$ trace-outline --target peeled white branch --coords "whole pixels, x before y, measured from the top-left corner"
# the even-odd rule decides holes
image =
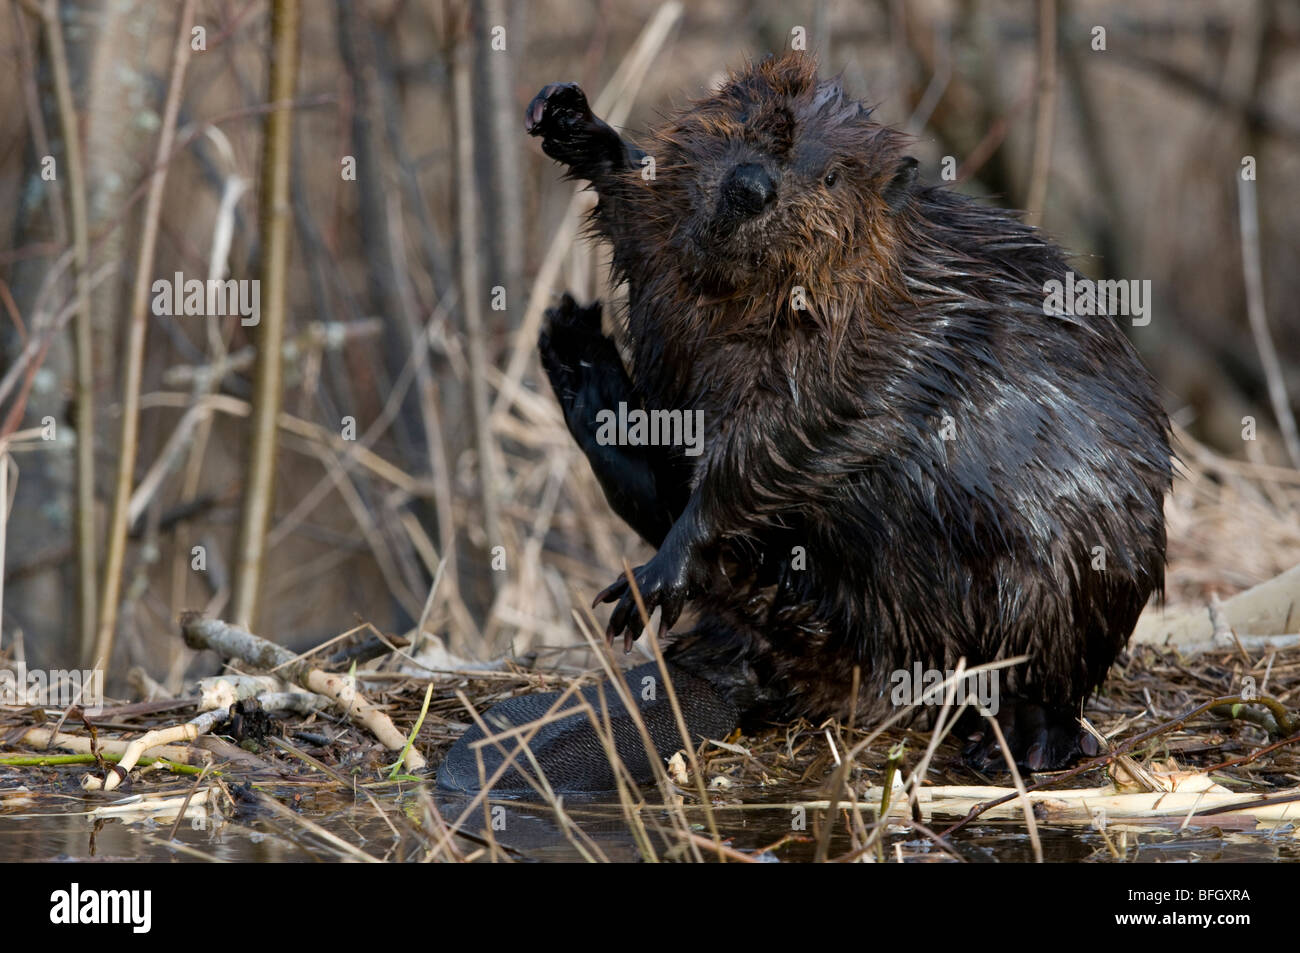
[[[218,620],[205,619],[196,613],[185,613],[180,620],[186,645],[195,650],[212,650],[226,657],[236,657],[256,668],[266,671],[275,670],[280,677],[326,697],[343,710],[350,719],[367,729],[388,749],[400,751],[406,746],[406,738],[385,714],[359,692],[348,678],[308,666],[287,650],[240,628]],[[427,765],[424,757],[412,746],[406,751],[405,766],[410,772],[419,771]]]
[[[179,742],[192,742],[228,717],[226,710],[214,710],[203,714],[183,724],[150,731],[128,744],[115,770],[111,770],[105,779],[89,774],[83,777],[82,787],[87,790],[99,790],[110,791],[119,786],[121,780],[139,761],[149,749]]]
[[[1296,632],[1295,623],[1300,616],[1296,608],[1300,603],[1300,564],[1276,577],[1223,601],[1220,608],[1226,622],[1237,635],[1282,636]],[[1208,613],[1203,609],[1166,612],[1159,608],[1149,607],[1140,618],[1131,640],[1133,644],[1143,643],[1174,647],[1186,652],[1189,646],[1203,647],[1214,644],[1214,626]]]
[[[48,727],[38,727],[31,729],[22,736],[19,743],[39,750],[54,747],[77,754],[92,754],[92,740],[85,736],[53,731]],[[209,756],[205,752],[195,752],[188,748],[164,746],[152,748],[145,753],[150,756],[181,764],[192,764]],[[99,743],[97,747],[100,752],[122,755],[131,743],[123,741],[106,740]]]
[[[1100,812],[1109,822],[1183,818],[1215,808],[1232,807],[1231,815],[1252,817],[1260,823],[1296,822],[1300,817],[1300,800],[1281,803],[1260,803],[1267,799],[1231,791],[1201,775],[1181,777],[1169,785],[1173,790],[1131,793],[1112,786],[1086,789],[1030,792],[1025,795],[1043,820],[1061,824],[1093,824]],[[963,816],[977,806],[1016,793],[1014,788],[990,786],[934,786],[918,790],[918,804],[923,815]],[[1023,816],[1024,802],[1014,799],[990,808],[981,814],[981,818],[1014,818]],[[864,792],[862,803],[881,804],[881,788],[875,787]],[[890,813],[906,814],[909,802],[901,799],[891,806]],[[1269,792],[1267,800],[1276,801],[1289,792]],[[1224,814],[1214,814],[1214,823],[1222,823]]]

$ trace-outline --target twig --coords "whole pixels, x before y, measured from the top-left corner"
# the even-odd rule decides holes
[[[236,206],[248,188],[248,182],[237,172],[237,162],[229,139],[218,127],[210,127],[206,133],[225,163],[226,171],[222,185],[222,191],[214,221],[206,276],[210,282],[224,280],[229,269],[228,259],[236,223]],[[179,498],[183,502],[194,501],[198,495],[213,420],[209,417],[199,422],[188,444],[188,457],[184,470]],[[197,374],[191,384],[195,400],[218,389],[223,378],[220,368],[227,362],[229,332],[223,334],[217,321],[207,321],[206,325],[209,365],[219,369],[213,376]],[[179,546],[173,559],[171,606],[188,605],[187,590],[191,575],[187,554]],[[183,522],[177,526],[177,538],[184,538],[189,527]],[[138,489],[133,499],[133,508],[141,493]],[[250,366],[255,356],[255,350],[250,348]],[[180,661],[179,654],[173,660],[173,665]],[[168,372],[164,372],[164,381],[168,381]]]
[[[1027,202],[1026,223],[1036,227],[1042,223],[1050,169],[1054,127],[1057,80],[1057,0],[1039,0],[1039,52],[1037,81],[1038,89],[1034,156]]]
[[[1288,455],[1293,465],[1300,470],[1300,434],[1289,402],[1284,375],[1267,325],[1259,239],[1259,226],[1256,197],[1256,183],[1239,173],[1237,179],[1239,200],[1241,240],[1248,318],[1266,379],[1270,399]]]
[[[577,234],[579,214],[592,203],[590,193],[578,186],[534,279],[524,317],[514,338],[502,385],[493,406],[493,417],[504,416],[517,399],[528,363],[534,353],[545,305],[566,253]],[[682,3],[672,0],[661,5],[611,79],[596,98],[592,110],[598,115],[603,115],[611,126],[617,127],[625,121],[637,92],[656,56],[683,12]]]
[[[1197,72],[1172,62],[1166,62],[1148,54],[1135,45],[1119,42],[1111,45],[1118,64],[1158,78],[1214,107],[1238,112],[1253,132],[1277,138],[1295,144],[1300,142],[1300,123],[1289,113],[1267,107],[1257,98],[1252,98],[1249,93],[1224,87],[1217,79],[1209,79],[1204,71]]]
[[[380,863],[378,859],[341,839],[335,834],[287,807],[274,797],[254,789],[249,789],[241,794],[254,803],[267,809],[282,819],[300,826],[336,848],[344,855],[365,863]],[[285,0],[277,0],[278,4]]]
[[[228,657],[232,656],[266,672],[278,668],[281,677],[334,701],[349,718],[366,728],[387,748],[400,751],[406,746],[406,736],[396,728],[386,714],[357,691],[348,678],[309,666],[297,660],[293,653],[253,634],[243,628],[217,620],[204,619],[198,613],[188,612],[181,615],[181,630],[187,646],[195,650],[212,650]],[[406,752],[405,765],[413,773],[424,768],[427,760],[412,747]]]
[[[228,711],[219,709],[204,713],[185,723],[164,728],[151,730],[128,744],[118,764],[102,779],[92,774],[83,776],[82,787],[87,790],[99,790],[110,791],[116,789],[148,749],[179,742],[190,742],[207,733],[230,716]]]
[[[919,136],[948,89],[952,76],[951,33],[952,25],[947,19],[936,18],[934,26],[934,66],[931,78],[920,100],[912,111],[905,128],[910,136]]]
[[[258,328],[258,357],[255,372],[249,460],[233,576],[232,618],[239,624],[252,625],[256,616],[274,496],[278,419],[282,398],[282,367],[281,350],[286,320],[286,289],[291,217],[289,179],[293,114],[288,104],[294,97],[298,58],[299,10],[297,0],[275,0],[272,10],[272,44],[269,97],[282,105],[268,115],[263,152],[260,195],[263,308]]]
[[[81,152],[79,123],[72,92],[65,46],[57,0],[47,0],[40,10],[52,72],[66,161],[73,244],[75,290],[76,460],[76,502],[77,600],[81,653],[84,661],[92,658],[95,633],[96,593],[96,564],[94,494],[94,401],[89,273],[89,249],[85,178]]]
[[[56,312],[47,312],[45,303],[53,293],[54,280],[62,268],[58,265],[47,274],[47,281],[38,295],[30,330],[23,349],[0,380],[0,401],[5,400],[18,383],[19,376],[24,379],[0,433],[10,433],[20,424],[27,393],[37,371],[43,362],[46,351],[54,337],[63,330],[76,311],[77,303],[75,298]],[[94,272],[90,279],[91,289],[95,288],[116,271],[116,263],[107,263]]]
[[[340,455],[355,455],[357,464],[406,493],[414,495],[421,491],[416,480],[394,465],[367,448],[356,446],[361,441],[346,441],[336,432],[281,411],[277,423],[280,428],[304,439],[328,446]],[[230,396],[213,394],[202,399],[199,406],[234,417],[248,417],[252,411],[248,402]],[[192,395],[174,392],[154,392],[142,398],[141,408],[160,407],[187,409],[192,406]]]
[[[480,182],[492,218],[487,222],[491,265],[501,270],[489,284],[503,286],[508,293],[506,315],[515,320],[522,316],[521,302],[516,296],[521,294],[524,238],[523,211],[526,206],[523,196],[521,168],[522,137],[518,133],[515,82],[518,58],[492,50],[490,28],[508,24],[509,12],[505,0],[483,0],[477,9],[476,34],[479,39],[473,46],[473,54],[478,61],[480,81],[485,82],[483,110],[479,115],[490,159],[487,181]],[[520,33],[513,31],[517,42]]]
[[[10,508],[9,489],[9,472],[11,461],[7,445],[0,445],[0,619],[3,619],[3,603],[5,579],[4,575],[8,520]],[[3,632],[0,628],[0,647],[2,647],[2,638]]]
[[[343,349],[347,343],[377,336],[383,332],[383,322],[376,317],[345,322],[311,322],[304,330],[282,346],[282,358],[287,364],[301,360],[303,353],[313,349],[334,351]],[[206,390],[212,389],[227,375],[247,370],[255,364],[258,349],[250,346],[201,365],[174,365],[163,372],[163,383],[168,386],[195,384]]]
[[[150,180],[143,218],[143,229],[128,319],[120,443],[113,507],[110,514],[97,638],[91,657],[102,659],[105,670],[111,667],[122,575],[127,541],[128,515],[137,450],[143,356],[148,325],[148,298],[167,168],[162,162],[172,148],[190,47],[190,30],[194,14],[195,0],[185,0],[178,19],[177,37],[157,150],[158,165]]]
[[[452,66],[459,230],[461,309],[465,329],[469,367],[470,402],[477,449],[483,524],[486,540],[485,551],[502,544],[498,499],[499,486],[496,450],[490,428],[486,373],[488,363],[481,305],[484,296],[478,266],[477,190],[473,143],[473,107],[467,43],[461,43],[454,53]],[[501,573],[488,573],[496,590],[501,586]]]
[[[1204,702],[1178,717],[1164,722],[1126,741],[1107,754],[1082,762],[1070,770],[1026,787],[1023,792],[1018,791],[975,806],[963,818],[940,833],[940,837],[947,838],[990,809],[1020,797],[1025,793],[1036,791],[1065,782],[1095,768],[1110,764],[1150,739],[1182,726],[1191,719],[1207,711],[1224,706],[1259,704],[1269,708],[1285,730],[1292,730],[1294,726],[1284,707],[1274,699],[1266,697],[1245,699],[1240,696],[1223,696]]]
[[[58,732],[47,726],[31,728],[18,739],[18,743],[39,750],[56,747],[82,754],[102,753],[107,759],[122,758],[130,742],[114,740],[102,740],[93,745],[90,737]],[[181,746],[163,745],[153,746],[153,757],[172,762],[184,764],[193,764],[208,757],[208,753]],[[50,756],[42,756],[43,761]]]
[[[1017,796],[1021,803],[1027,831],[1029,835],[1034,853],[1035,862],[1041,864],[1043,860],[1042,846],[1032,805],[1014,758],[996,717],[986,712],[985,717],[998,742],[1006,764],[1010,771]]]

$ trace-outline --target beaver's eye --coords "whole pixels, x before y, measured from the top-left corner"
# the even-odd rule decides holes
[[[832,187],[836,184],[838,177],[838,173],[836,170],[832,170],[825,175],[823,181],[826,187]]]

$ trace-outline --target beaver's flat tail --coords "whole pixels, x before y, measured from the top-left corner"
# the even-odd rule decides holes
[[[495,793],[525,795],[535,792],[537,765],[541,765],[547,782],[555,793],[602,793],[616,790],[615,776],[599,731],[583,707],[584,701],[607,731],[636,785],[652,783],[656,774],[636,724],[609,680],[583,689],[559,710],[574,713],[539,727],[522,752],[517,737],[494,744],[481,744],[485,735],[475,724],[451,747],[436,776],[439,789],[476,793],[512,755],[515,759],[490,786]],[[732,732],[740,719],[736,708],[707,682],[671,664],[667,668],[693,747],[708,738],[722,739]],[[648,662],[623,674],[661,762],[685,746],[677,725],[658,663]],[[495,705],[482,716],[489,729],[503,732],[544,718],[562,693],[550,692],[517,696]]]

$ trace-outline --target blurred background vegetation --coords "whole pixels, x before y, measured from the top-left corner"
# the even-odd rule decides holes
[[[11,502],[4,537],[0,654],[51,667],[108,656],[111,676],[177,689],[184,673],[204,667],[176,639],[176,614],[187,608],[245,621],[264,636],[300,649],[367,623],[387,636],[441,640],[456,656],[533,655],[582,664],[571,613],[646,550],[611,514],[565,429],[533,353],[540,312],[562,291],[609,300],[604,251],[581,236],[580,218],[591,203],[523,133],[523,107],[546,82],[575,80],[630,137],[709,88],[728,67],[806,39],[808,49],[882,120],[910,131],[927,182],[951,156],[962,189],[1029,214],[1072,251],[1080,273],[1152,281],[1153,321],[1133,334],[1179,427],[1186,473],[1170,505],[1172,600],[1194,600],[1257,583],[1300,559],[1300,476],[1278,423],[1300,395],[1300,4],[1292,0],[710,0],[481,0],[0,0],[0,487]],[[175,274],[262,280],[262,323],[246,328],[237,317],[153,315],[139,288]],[[1257,218],[1241,217],[1240,176],[1244,156],[1255,157]],[[1248,319],[1252,307],[1276,348],[1275,362]],[[1244,417],[1258,421],[1258,440],[1243,440]]]

